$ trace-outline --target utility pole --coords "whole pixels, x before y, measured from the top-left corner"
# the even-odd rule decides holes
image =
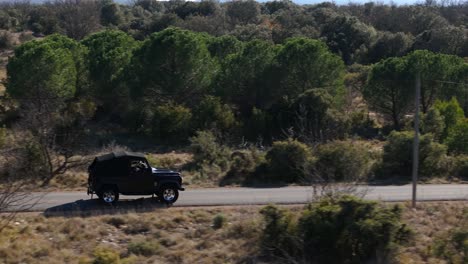
[[[418,173],[419,151],[419,115],[420,95],[421,83],[420,76],[419,72],[416,74],[415,85],[416,94],[415,98],[415,102],[414,125],[414,129],[415,135],[414,133],[413,152],[412,175],[412,208],[416,208],[416,197],[417,185]]]

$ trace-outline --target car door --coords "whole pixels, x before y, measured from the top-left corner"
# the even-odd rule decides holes
[[[125,161],[119,158],[115,158],[107,161],[102,162],[99,166],[98,171],[98,175],[100,175],[99,180],[98,178],[99,184],[99,188],[106,185],[115,186],[118,188],[119,192],[123,193],[127,192],[129,186],[128,183],[128,171],[127,166]]]
[[[151,171],[151,169],[145,159],[132,158],[129,162],[130,173],[129,174],[130,180],[129,178],[130,185],[131,183],[133,193],[138,194],[144,194],[148,195],[154,193],[154,180]]]

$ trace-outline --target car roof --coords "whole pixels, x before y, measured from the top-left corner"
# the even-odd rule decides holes
[[[105,161],[118,158],[126,157],[145,158],[145,155],[141,153],[134,152],[120,151],[116,151],[114,152],[113,152],[96,157],[96,160],[99,162]]]

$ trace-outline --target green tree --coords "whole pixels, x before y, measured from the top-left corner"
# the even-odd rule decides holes
[[[234,0],[226,3],[226,14],[231,20],[233,25],[238,24],[243,24],[256,23],[259,18],[260,12],[260,6],[256,1],[252,0]]]
[[[420,50],[428,50],[437,53],[442,53],[463,56],[464,51],[463,49],[466,44],[466,29],[450,25],[442,27],[423,31],[421,34],[417,35],[414,44],[414,48]]]
[[[454,96],[458,95],[458,92],[453,88],[457,88],[450,82],[458,82],[460,76],[457,75],[459,68],[464,64],[463,59],[452,55],[438,54],[423,50],[418,50],[408,55],[406,58],[408,62],[408,72],[414,76],[418,72],[420,73],[421,81],[421,106],[423,113],[426,113],[437,99],[448,100]],[[412,87],[410,83],[408,87]]]
[[[251,24],[248,24],[244,25],[236,25],[234,29],[229,33],[234,36],[238,39],[245,42],[246,41],[251,41],[256,39],[263,40],[268,42],[272,42],[272,33],[271,29],[267,26],[263,25]]]
[[[411,36],[402,32],[393,33],[389,32],[379,32],[376,42],[370,47],[367,55],[368,61],[373,63],[378,62],[382,59],[393,57],[400,57],[405,55],[410,49],[414,41],[414,37]]]
[[[278,91],[276,96],[286,95],[292,98],[296,97],[307,90],[315,88],[325,88],[331,95],[336,96],[342,91],[344,72],[344,66],[343,62],[340,58],[329,51],[325,44],[317,40],[302,38],[294,38],[287,41],[279,50],[275,59],[275,65],[270,77],[272,86],[277,86]]]
[[[105,0],[101,1],[101,14],[100,12],[101,20],[101,24],[105,26],[117,26],[123,23],[124,21],[124,15],[121,10],[119,5],[118,4],[113,2],[113,0]]]
[[[378,63],[373,66],[369,74],[367,82],[362,91],[364,98],[371,108],[388,117],[393,123],[395,129],[400,129],[402,117],[409,109],[414,93],[411,84],[413,84],[413,80],[408,72],[407,61],[403,58],[389,58]]]
[[[223,35],[225,36],[209,38],[208,41],[208,49],[212,57],[217,58],[221,62],[225,60],[230,55],[235,54],[241,52],[243,46],[243,42],[239,41],[235,37],[227,35]]]
[[[100,27],[100,12],[99,5],[98,1],[55,1],[54,7],[56,10],[59,21],[60,28],[62,28],[67,36],[76,40],[80,40],[84,38],[89,34],[97,31]]]
[[[220,98],[212,96],[205,96],[193,111],[194,115],[194,126],[197,130],[201,130],[218,129],[225,132],[230,128],[234,126],[236,122],[234,114],[229,106],[221,102]]]
[[[456,98],[453,98],[449,101],[437,101],[434,106],[434,107],[440,114],[443,118],[444,122],[444,128],[442,132],[441,139],[445,140],[451,132],[452,129],[460,123],[464,122],[465,119],[463,110],[460,106]]]
[[[18,47],[15,51],[15,55],[10,61],[8,65],[7,88],[8,93],[19,100],[24,99],[28,99],[45,100],[51,97],[67,100],[73,98],[76,92],[81,89],[86,81],[86,76],[84,66],[84,57],[86,50],[78,43],[66,37],[58,35],[52,35],[40,41],[34,41],[28,42]]]
[[[333,137],[326,132],[329,132],[330,124],[333,118],[330,111],[333,109],[333,97],[328,93],[326,89],[322,89],[310,89],[299,95],[292,105],[290,112],[292,116],[290,120],[294,121],[290,124],[294,127],[296,136],[301,140],[306,141],[322,141]]]
[[[276,50],[272,45],[266,42],[258,40],[254,40],[246,43],[244,47],[240,52],[227,57],[225,61],[222,63],[220,72],[217,77],[215,85],[216,93],[227,101],[238,105],[242,113],[248,113],[254,106],[260,109],[265,109],[275,98],[274,92],[269,91],[265,85],[266,73],[270,67]]]
[[[391,118],[396,129],[400,129],[400,119],[407,111],[413,97],[416,74],[420,73],[421,81],[421,109],[423,113],[427,112],[437,99],[444,100],[448,100],[454,96],[464,97],[463,93],[466,89],[456,89],[460,86],[453,85],[467,77],[462,74],[464,71],[464,63],[462,59],[458,57],[450,55],[438,54],[423,50],[419,50],[401,58],[389,58],[374,65],[369,75],[367,84],[363,90],[364,97],[372,108]]]
[[[344,16],[337,16],[324,25],[322,29],[322,36],[326,38],[327,44],[333,52],[340,54],[345,64],[349,65],[356,61],[359,52],[364,52],[369,48],[376,38],[377,34],[376,30],[372,27],[360,21],[356,17]]]
[[[216,67],[210,55],[206,45],[206,39],[204,35],[176,28],[169,28],[161,32],[152,34],[135,53],[132,65],[132,72],[129,80],[133,85],[133,89],[137,97],[145,96],[147,100],[156,101],[163,101],[172,100],[179,103],[192,102],[195,96],[206,92],[211,83],[213,75],[216,71]]]
[[[85,87],[87,83],[87,72],[84,68],[86,49],[80,44],[64,36],[52,35],[40,41],[31,41],[22,45],[15,50],[15,55],[11,60],[8,66],[8,75],[7,92],[20,103],[19,113],[21,118],[18,122],[18,126],[29,132],[38,154],[39,159],[42,164],[40,176],[43,181],[43,185],[47,185],[52,178],[77,165],[77,161],[70,160],[74,153],[71,151],[76,144],[83,129],[82,121],[94,113],[94,108],[92,104],[81,103],[77,97],[86,91]]]
[[[122,88],[121,82],[124,76],[125,70],[128,66],[131,60],[134,51],[138,45],[134,39],[122,31],[111,30],[107,30],[91,35],[80,42],[89,49],[88,56],[90,76],[92,83],[93,94],[100,100],[106,111],[111,111],[119,106],[119,111],[128,104],[125,100],[122,102],[123,99],[128,97],[128,91]]]

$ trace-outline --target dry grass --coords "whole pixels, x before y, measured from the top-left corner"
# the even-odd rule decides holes
[[[257,245],[260,221],[257,207],[242,208],[236,207],[229,208],[210,208],[206,209],[182,208],[161,209],[150,213],[98,216],[86,218],[66,218],[60,217],[48,218],[35,214],[24,214],[0,236],[0,259],[6,263],[91,263],[97,259],[111,258],[120,259],[122,263],[233,263],[255,255],[258,250]],[[221,213],[226,217],[226,223],[221,227],[213,228],[213,219]]]
[[[147,154],[147,158],[151,165],[157,167],[169,168],[174,169],[182,169],[184,165],[188,164],[188,163],[192,162],[193,158],[193,155],[189,153],[178,153],[173,151],[173,152],[161,154],[153,154],[151,153]]]
[[[64,174],[60,175],[54,178],[50,183],[47,189],[50,191],[86,191],[87,185],[88,175],[86,171],[69,171]]]
[[[434,242],[446,233],[449,229],[461,226],[462,221],[467,221],[463,218],[464,210],[468,209],[468,202],[432,202],[430,203],[420,203],[416,210],[411,209],[408,204],[404,212],[403,218],[405,222],[414,230],[415,234],[414,240],[407,247],[401,248],[398,257],[399,263],[417,264],[422,263],[448,263],[443,260],[435,258],[433,254]]]
[[[255,263],[260,251],[258,244],[262,223],[259,212],[260,206],[243,207],[235,206],[231,207],[181,208],[158,209],[150,213],[104,215],[84,218],[76,217],[69,218],[59,217],[46,218],[37,214],[22,214],[0,237],[0,260],[4,263],[91,263],[98,261],[105,263],[143,263]],[[400,248],[397,257],[397,263],[446,263],[432,256],[431,248],[435,239],[445,231],[459,224],[463,210],[467,205],[462,202],[421,203],[417,210],[413,210],[404,205],[404,219],[414,232],[414,239],[408,246]],[[301,212],[301,206],[287,206],[295,213]],[[221,214],[224,220],[222,225],[214,226]]]

